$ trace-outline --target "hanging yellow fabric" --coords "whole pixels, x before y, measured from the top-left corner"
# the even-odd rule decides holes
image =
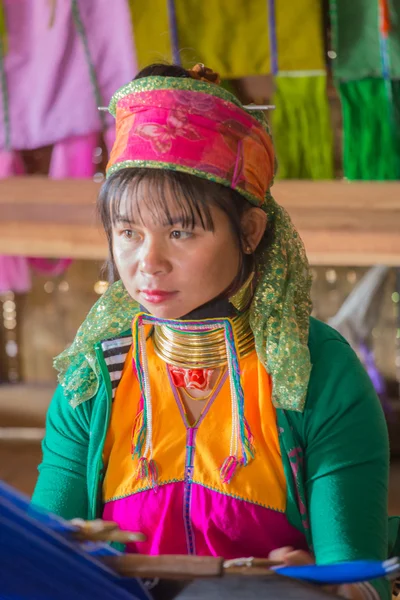
[[[153,63],[171,63],[172,59],[171,43],[169,22],[167,0],[151,0],[147,2],[144,0],[128,0],[132,19],[136,53],[139,69]]]
[[[254,75],[263,75],[271,73],[271,65],[268,2],[264,0],[252,0],[248,3],[241,0],[175,0],[175,5],[179,45],[183,66],[192,66],[197,62],[202,62],[220,73],[222,78],[237,78]],[[325,69],[321,28],[322,17],[319,0],[297,0],[288,6],[287,0],[275,0],[275,15],[279,71]],[[147,2],[140,0],[129,0],[139,63],[141,67],[154,61],[171,61],[171,40],[167,0],[154,0]]]
[[[275,19],[277,43],[278,71],[275,81],[275,93],[272,101],[277,107],[271,116],[278,160],[278,176],[282,178],[330,179],[334,176],[333,161],[333,144],[329,105],[327,95],[327,82],[322,29],[322,12],[320,0],[297,0],[291,3],[289,12],[287,0],[275,0]]]
[[[310,71],[326,69],[325,63],[322,30],[321,0],[298,0],[290,2],[286,0],[275,0],[275,5],[278,63],[279,71]]]
[[[326,90],[326,71],[322,30],[322,13],[320,0],[275,0],[274,16],[268,13],[270,3],[266,0],[175,0],[176,20],[181,62],[184,67],[191,67],[199,61],[219,72],[224,80],[244,77],[271,74],[275,55],[277,66],[275,81],[276,92],[272,101],[277,107],[271,116],[280,167],[278,171],[278,176],[297,178],[326,179],[333,177],[333,154],[329,107]],[[172,62],[172,45],[167,0],[154,0],[147,2],[140,0],[130,0],[137,53],[140,68],[153,62]],[[275,36],[277,44],[271,43]]]
[[[1,43],[0,53],[3,57],[7,52],[7,31],[6,18],[4,6],[2,0],[0,0],[0,45]]]
[[[197,0],[175,0],[179,43],[181,50],[182,62],[184,66],[191,66],[197,62],[201,62],[212,67],[215,71],[219,72],[222,78],[232,79],[251,75],[266,74],[270,72],[270,57],[268,31],[268,13],[266,0],[253,0],[248,2],[241,0],[209,0],[201,2]]]

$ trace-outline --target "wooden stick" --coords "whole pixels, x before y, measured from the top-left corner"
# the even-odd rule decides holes
[[[98,531],[108,531],[115,530],[119,529],[119,525],[113,521],[106,521],[101,519],[87,520],[77,518],[71,520],[70,524],[77,527],[81,531],[91,531],[89,532]]]
[[[239,575],[248,575],[257,576],[276,573],[270,568],[277,566],[282,566],[281,562],[266,559],[254,558],[244,558],[235,560],[225,561],[223,565],[224,569],[224,575],[232,576]]]
[[[71,534],[76,541],[107,542],[109,543],[114,542],[125,544],[132,542],[141,542],[145,541],[146,537],[144,534],[120,530],[117,523],[110,521],[104,521],[100,519],[90,521],[86,521],[75,519],[70,522],[79,529]]]
[[[182,555],[174,555],[152,556],[136,554],[126,554],[116,557],[109,557],[102,559],[105,564],[116,571],[119,575],[129,577],[137,577],[152,578],[157,577],[167,579],[184,579],[221,577],[223,573],[223,559],[216,557],[202,557]]]
[[[125,544],[135,542],[142,542],[146,540],[146,536],[140,533],[135,533],[118,530],[111,530],[113,531],[83,532],[79,531],[73,534],[73,538],[78,541],[83,541],[117,543]]]
[[[228,560],[217,557],[203,557],[183,555],[174,555],[152,556],[137,554],[126,554],[116,557],[108,557],[104,559],[105,563],[122,576],[137,577],[157,577],[169,579],[188,579],[202,577],[219,577],[223,575],[263,575],[273,573],[272,567],[281,564],[275,561],[250,557]],[[131,542],[143,542],[147,538],[142,533],[138,533],[120,530],[117,523],[99,520],[87,521],[76,519],[71,522],[78,528],[71,535],[76,541],[107,542],[116,542],[124,544]]]
[[[266,559],[242,559],[227,561],[218,557],[207,557],[180,555],[174,555],[152,556],[136,554],[127,554],[117,557],[108,557],[104,559],[105,564],[114,569],[119,575],[130,577],[157,577],[167,579],[183,579],[216,577],[236,575],[266,575],[275,574],[271,567],[280,565],[280,563]]]

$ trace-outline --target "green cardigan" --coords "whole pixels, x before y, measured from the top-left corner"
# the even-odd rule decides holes
[[[367,374],[347,342],[335,330],[311,318],[309,340],[312,368],[304,413],[277,410],[281,449],[287,483],[287,515],[290,522],[304,532],[318,563],[325,563],[368,558],[382,560],[389,555],[387,506],[389,465],[389,451],[387,430],[382,408]],[[39,477],[33,497],[33,502],[67,519],[76,517],[91,519],[101,516],[102,512],[103,447],[107,432],[111,408],[111,382],[99,343],[95,350],[102,376],[96,396],[73,409],[64,397],[62,387],[58,386],[48,411],[46,433],[43,443],[43,460],[39,468]],[[374,585],[383,600],[390,597],[388,582],[379,579]],[[298,509],[303,501],[307,512]]]

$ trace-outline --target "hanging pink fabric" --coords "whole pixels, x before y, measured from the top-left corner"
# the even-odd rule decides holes
[[[8,50],[5,60],[5,70],[9,100],[11,148],[16,149],[31,149],[53,144],[59,141],[100,131],[101,123],[84,45],[73,18],[71,2],[66,1],[53,3],[46,0],[3,0],[7,28]],[[97,0],[92,2],[78,0],[77,4],[91,63],[95,71],[103,104],[107,105],[116,89],[133,79],[137,70],[129,7],[127,0]],[[0,110],[0,148],[4,147],[4,127],[2,110]],[[102,113],[110,127],[114,122],[110,115]]]
[[[23,175],[25,172],[24,165],[19,153],[14,151],[0,150],[0,179],[2,179],[13,176],[18,175]]]
[[[31,286],[31,278],[28,263],[26,258],[22,256],[12,256],[4,255],[0,257],[0,293],[11,291],[23,293],[27,292]],[[21,158],[16,151],[0,151],[0,179],[6,178],[16,175],[22,175],[24,172],[24,166]]]
[[[94,173],[93,153],[103,126],[101,116],[105,119],[105,125],[113,126],[113,118],[107,114],[100,115],[97,109],[100,93],[103,105],[107,105],[114,91],[132,79],[137,70],[129,8],[126,0],[113,0],[111,19],[109,0],[66,2],[53,3],[46,0],[3,0],[7,31],[8,50],[4,62],[7,87],[11,149],[32,149],[54,144],[49,176],[54,178],[91,177]],[[41,273],[55,275],[62,273],[71,263],[70,259],[53,260],[44,258],[0,257],[0,291],[12,290],[18,292],[28,291],[30,287],[29,265]],[[5,110],[0,101],[0,178],[23,173],[22,163],[14,152],[1,152],[5,145]],[[94,91],[93,70],[98,83],[97,98]],[[78,26],[75,12],[74,6],[78,9]]]
[[[25,293],[29,291],[31,287],[31,277],[27,260],[24,256],[6,256],[4,255],[0,257],[0,294],[10,291],[18,293]]]
[[[31,287],[31,279],[28,262],[26,258],[22,256],[10,256],[2,255],[0,258],[0,294],[10,291],[18,293],[25,293],[29,291]]]
[[[52,153],[49,171],[49,176],[53,179],[78,178],[89,178],[93,176],[96,171],[96,166],[93,160],[95,153],[100,141],[98,133],[90,133],[85,135],[72,137],[60,141],[55,144]]]
[[[72,259],[56,259],[36,258],[32,257],[28,259],[29,265],[37,272],[44,275],[57,276],[61,274],[69,267],[72,262]]]

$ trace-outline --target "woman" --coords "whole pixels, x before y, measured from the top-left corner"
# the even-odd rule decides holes
[[[109,243],[111,263],[117,280],[91,310],[71,347],[54,361],[61,380],[49,410],[40,474],[33,501],[66,518],[116,520],[122,529],[143,532],[147,541],[129,544],[127,551],[155,554],[175,553],[225,556],[271,556],[289,564],[315,561],[325,563],[366,558],[385,559],[388,553],[387,527],[388,443],[384,417],[370,381],[351,348],[338,333],[310,316],[310,275],[303,245],[287,214],[270,196],[275,166],[272,141],[263,113],[246,111],[235,97],[218,86],[217,75],[200,65],[191,70],[154,64],[114,95],[109,108],[116,117],[117,135],[98,205]],[[340,590],[351,598],[389,598],[389,586],[384,580]]]

